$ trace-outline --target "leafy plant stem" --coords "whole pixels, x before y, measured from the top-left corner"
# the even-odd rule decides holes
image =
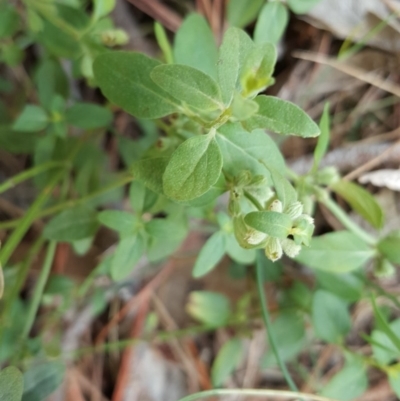
[[[106,193],[122,186],[132,181],[133,177],[130,175],[123,175],[122,177],[111,184],[100,189],[79,199],[75,199],[63,202],[38,212],[36,218],[40,218],[45,217],[64,210],[71,208],[75,206],[80,205]],[[14,219],[14,220],[3,222],[5,223],[0,223],[0,229],[6,229],[16,227],[21,223],[22,219]]]
[[[33,296],[27,316],[26,322],[21,336],[21,340],[24,341],[28,336],[33,324],[38,310],[45,286],[47,282],[51,269],[53,262],[56,249],[57,242],[53,241],[50,241],[47,249],[44,263],[37,283],[35,289]]]
[[[43,245],[45,240],[41,235],[34,243],[29,251],[28,255],[22,263],[18,270],[17,277],[13,286],[7,298],[7,302],[5,302],[1,320],[2,324],[0,326],[0,338],[2,338],[2,332],[4,328],[8,326],[10,310],[22,287],[23,283],[24,283],[33,259],[38,253]]]
[[[244,195],[259,211],[263,211],[264,209],[260,202],[256,199],[253,195],[246,191],[243,191]]]
[[[361,239],[367,243],[371,245],[376,245],[376,239],[365,231],[352,221],[344,211],[331,199],[326,191],[319,188],[317,188],[317,197],[318,201],[326,207],[345,227],[356,235]]]
[[[178,401],[196,401],[200,399],[209,399],[210,397],[223,396],[253,397],[265,399],[270,398],[269,397],[285,399],[298,399],[299,393],[290,391],[272,390],[250,389],[215,389],[201,392],[187,396]],[[325,397],[318,396],[307,394],[302,394],[304,400],[311,401],[333,401]]]
[[[34,167],[19,174],[11,178],[4,182],[0,186],[0,194],[15,186],[20,183],[37,175],[41,173],[54,168],[59,167],[65,164],[64,162],[59,162],[51,161],[53,162],[44,163]]]
[[[256,261],[256,269],[257,287],[261,305],[262,309],[262,317],[267,331],[269,343],[277,361],[279,366],[290,389],[294,392],[298,392],[298,388],[291,377],[284,362],[280,356],[272,331],[271,321],[268,309],[267,301],[265,296],[263,282],[263,266],[262,259],[263,261],[263,256],[262,252],[258,251]]]

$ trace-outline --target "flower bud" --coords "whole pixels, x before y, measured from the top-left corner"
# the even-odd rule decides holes
[[[289,206],[285,212],[287,214],[294,220],[298,218],[303,212],[303,205],[298,201],[296,201],[289,205]]]
[[[242,171],[241,171],[239,175],[236,179],[237,186],[238,186],[242,187],[247,185],[251,182],[252,178],[252,175],[250,171],[246,170]]]
[[[289,233],[293,235],[296,244],[300,245],[301,244],[308,246],[310,242],[315,226],[314,225],[314,219],[308,215],[303,214],[295,220],[292,228]]]
[[[331,185],[338,181],[340,178],[340,176],[338,172],[336,167],[332,166],[329,166],[324,168],[317,172],[316,179],[317,183],[321,185]]]
[[[282,213],[283,209],[283,206],[281,201],[277,199],[274,199],[270,205],[269,204],[268,210],[271,211],[275,212]]]
[[[240,246],[246,249],[250,249],[255,248],[262,244],[263,241],[267,238],[267,234],[258,231],[248,226],[244,221],[244,216],[240,215],[233,218],[233,227],[235,236]]]
[[[129,39],[129,38],[126,32],[120,29],[112,29],[104,31],[101,34],[101,40],[104,45],[111,47],[121,45],[128,43]]]
[[[376,267],[375,265],[374,274],[377,278],[389,278],[394,276],[396,272],[396,268],[386,259],[385,259],[378,261]]]
[[[292,258],[293,258],[298,255],[301,249],[301,246],[295,243],[293,240],[287,238],[283,240],[282,239],[281,243],[283,250],[284,253],[288,256]]]
[[[279,239],[278,239],[274,237],[268,237],[266,242],[265,253],[266,257],[272,261],[274,262],[282,257],[282,253],[283,253],[281,244]]]

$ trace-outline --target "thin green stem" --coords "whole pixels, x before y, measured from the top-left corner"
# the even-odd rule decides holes
[[[119,179],[115,181],[111,184],[81,198],[69,200],[58,204],[38,212],[36,217],[37,219],[42,218],[73,207],[80,205],[106,193],[124,185],[132,181],[133,177],[130,175],[125,175]],[[7,229],[17,227],[24,220],[20,218],[4,222],[0,222],[0,229]]]
[[[377,240],[372,236],[365,231],[350,219],[348,215],[330,198],[327,191],[320,188],[316,188],[317,197],[318,201],[326,207],[348,230],[352,232],[365,242],[371,245],[375,245]]]
[[[243,191],[244,195],[259,211],[263,211],[264,209],[264,208],[258,200],[251,194],[247,191]]]
[[[48,170],[65,165],[65,162],[59,162],[51,161],[53,162],[44,163],[34,167],[28,170],[24,171],[17,175],[0,184],[0,194],[4,192],[22,182],[36,176],[37,175]]]
[[[289,400],[299,400],[300,394],[303,401],[335,401],[328,398],[315,395],[308,394],[289,391],[274,390],[248,389],[214,389],[210,390],[201,392],[187,396],[178,401],[196,401],[202,399],[208,399],[211,397],[222,397],[226,396],[247,397],[252,397],[261,398],[265,401],[270,398],[277,399],[277,398]]]
[[[261,252],[257,252],[256,264],[256,268],[257,286],[259,296],[262,309],[262,315],[263,319],[267,332],[270,346],[274,354],[279,366],[290,389],[294,392],[298,392],[298,388],[291,377],[289,372],[284,362],[281,357],[278,349],[272,332],[272,328],[267,302],[264,291],[263,280],[263,266],[262,261],[263,255]]]
[[[36,285],[32,300],[31,301],[24,328],[21,336],[21,340],[24,341],[30,333],[32,327],[38,310],[40,305],[41,300],[44,290],[46,284],[50,273],[53,262],[56,249],[57,242],[53,241],[50,241],[47,249],[46,254],[45,260]]]

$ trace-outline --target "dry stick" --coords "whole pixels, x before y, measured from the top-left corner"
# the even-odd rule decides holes
[[[396,146],[400,145],[400,140],[398,140],[387,149],[379,155],[357,168],[342,178],[345,180],[352,180],[358,177],[363,173],[369,171],[373,168],[380,164],[388,154],[389,154],[393,151]]]
[[[146,301],[151,296],[151,292],[155,290],[162,283],[165,278],[169,276],[176,267],[173,259],[171,259],[153,279],[143,287],[141,291],[128,302],[108,323],[100,332],[95,341],[95,345],[99,345],[103,343],[109,331],[117,324],[134,308],[139,304]]]
[[[153,19],[158,21],[165,27],[173,32],[176,32],[181,24],[182,18],[168,7],[161,3],[156,0],[127,0],[136,7],[153,18]]]
[[[181,360],[184,367],[186,368],[189,381],[189,393],[199,391],[199,386],[198,373],[194,362],[192,358],[188,356],[184,346],[175,338],[171,340],[171,344],[176,353]],[[164,305],[158,297],[152,292],[152,299],[156,310],[160,316],[161,321],[165,324],[167,330],[176,330],[178,329],[177,325]]]
[[[322,55],[310,52],[298,51],[293,52],[293,56],[297,58],[322,64],[327,65],[340,71],[348,75],[363,81],[379,88],[389,93],[391,93],[399,97],[400,97],[400,87],[395,83],[391,81],[384,80],[379,77],[374,73],[369,72],[357,67],[351,66],[335,60],[329,58]]]
[[[130,371],[132,367],[132,359],[134,356],[134,345],[125,349],[123,353],[117,380],[113,394],[112,401],[123,401],[125,397],[124,397],[129,380],[130,375]],[[147,298],[141,305],[137,316],[132,325],[131,332],[129,338],[138,338],[142,331],[144,325],[145,319],[149,310],[149,298]]]

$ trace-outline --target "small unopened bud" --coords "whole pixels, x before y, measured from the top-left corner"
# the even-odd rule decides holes
[[[385,259],[378,261],[378,262],[374,270],[374,275],[379,278],[388,278],[393,277],[396,272],[396,268],[386,259]]]
[[[248,226],[244,221],[244,216],[240,215],[233,218],[233,224],[234,234],[240,246],[246,249],[250,249],[255,248],[260,245],[267,238],[267,234],[258,231]]]
[[[314,223],[314,219],[308,215],[303,214],[297,218],[294,222],[293,226],[290,232],[293,236],[296,244],[303,244],[309,246],[314,229],[315,228]]]
[[[273,201],[272,202],[268,207],[269,211],[271,211],[281,213],[282,213],[283,209],[283,206],[281,201],[277,199]]]
[[[288,256],[292,258],[296,257],[299,253],[301,249],[301,246],[295,243],[293,240],[287,238],[283,240],[282,239],[281,243],[283,250],[284,253]]]
[[[243,170],[239,175],[236,180],[237,184],[237,186],[242,187],[247,185],[251,182],[252,178],[252,175],[250,171],[246,170]]]
[[[110,29],[112,30],[108,30],[101,33],[101,40],[103,44],[110,47],[122,45],[128,43],[129,39],[129,38],[126,32],[120,29]]]
[[[265,253],[266,257],[272,261],[274,262],[282,257],[282,253],[283,253],[281,244],[279,239],[278,239],[274,237],[268,237],[266,242]]]
[[[332,166],[329,166],[324,168],[319,171],[318,172],[316,176],[317,183],[321,185],[331,185],[338,181],[340,178],[340,176],[336,167]]]
[[[285,213],[289,215],[293,220],[297,219],[303,212],[303,205],[298,201],[297,201],[290,204]]]

